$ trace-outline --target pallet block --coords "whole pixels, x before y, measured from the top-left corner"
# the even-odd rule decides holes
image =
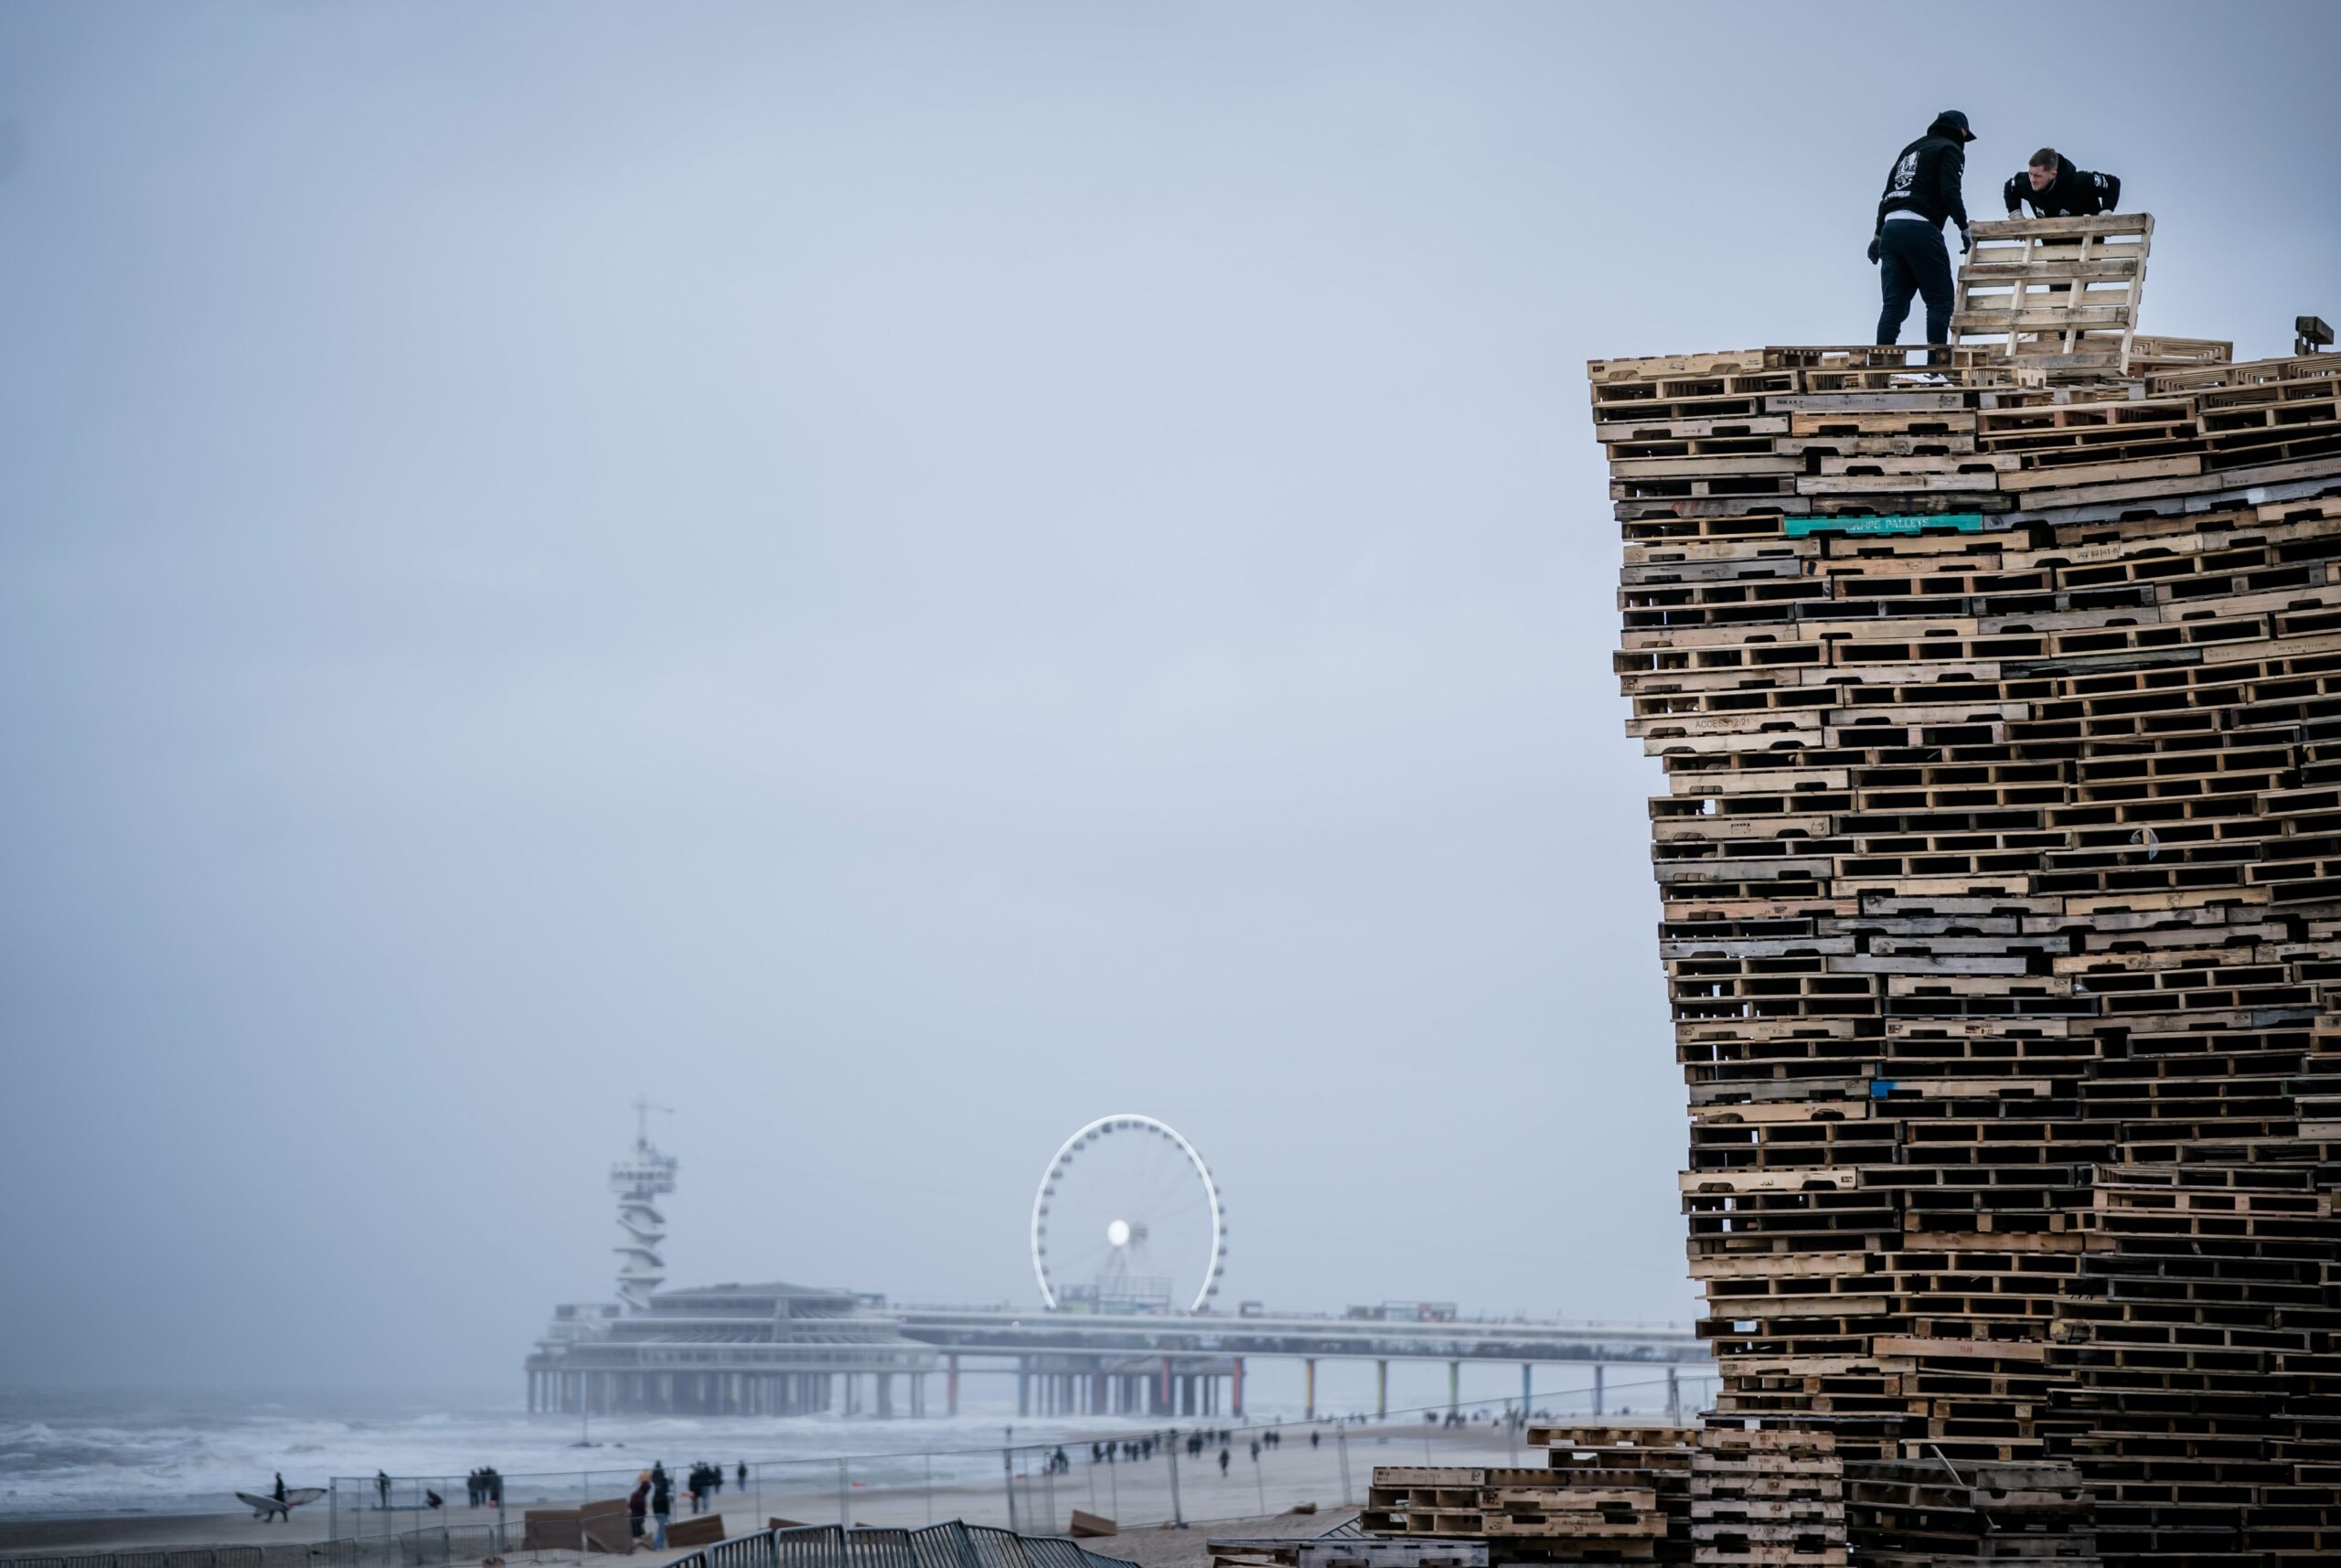
[[[1623,541],[1616,667],[1635,738],[1668,780],[1649,807],[1661,960],[1692,1120],[1680,1199],[1723,1385],[1717,1406],[1679,1500],[1704,1562],[2038,1560],[2283,1563],[2341,1560],[2341,1236],[2333,1210],[2341,1160],[2341,355],[2236,362],[2226,344],[2136,335],[2151,218],[1981,225],[1962,308],[1973,329],[1920,384],[1902,350],[1820,346],[1596,362],[1588,384]]]

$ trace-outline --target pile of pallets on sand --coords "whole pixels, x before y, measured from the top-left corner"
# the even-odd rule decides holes
[[[1349,1530],[1331,1531],[1323,1536],[1297,1538],[1213,1537],[1206,1542],[1214,1568],[1488,1568],[1489,1557],[1486,1541],[1460,1540],[1381,1539]]]
[[[2090,1496],[2076,1467],[2033,1463],[2004,1465],[1989,1462],[1955,1466],[1947,1460],[1857,1462],[1846,1467],[1847,1513],[1865,1543],[1861,1560],[1867,1568],[1963,1568],[1987,1563],[2054,1563],[2062,1568],[2097,1568],[2099,1562],[2090,1519]]]
[[[1689,1505],[1694,1563],[1707,1564],[1809,1564],[1815,1568],[1839,1568],[1848,1561],[1842,1464],[1830,1433],[1810,1429],[1752,1431],[1721,1428],[1702,1433],[1694,1463]]]
[[[1956,343],[1931,368],[1876,347],[1783,347],[1592,363],[1592,408],[1624,539],[1619,671],[1637,735],[1668,774],[1650,811],[1665,968],[1693,1123],[1682,1199],[1723,1380],[1717,1422],[1828,1436],[1850,1474],[1874,1463],[1989,1472],[2014,1495],[2084,1493],[2068,1531],[2003,1529],[2014,1513],[1968,1506],[1980,1540],[2111,1563],[2283,1564],[2341,1561],[2341,1278],[2333,1202],[2341,1151],[2341,354],[2234,363],[2226,344],[2136,335],[2136,266],[2118,309],[2088,297],[2066,329],[2053,316],[2092,262],[2067,253],[2093,220],[2057,220],[2052,272],[1999,279],[2022,295],[1989,340]],[[1845,1518],[1855,1563],[1956,1514],[1938,1497],[1896,1504],[1882,1492]]]
[[[1377,1467],[1360,1528],[1381,1535],[1485,1542],[1490,1563],[1690,1562],[1689,1495],[1696,1431],[1681,1427],[1532,1426],[1525,1435],[1529,1446],[1545,1448],[1546,1464],[1531,1467]]]

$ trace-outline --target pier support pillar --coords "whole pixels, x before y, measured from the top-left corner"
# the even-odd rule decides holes
[[[1030,1416],[1030,1379],[1026,1360],[1020,1357],[1017,1367],[1017,1413],[1021,1419]]]
[[[946,1356],[946,1414],[956,1417],[959,1413],[959,1358],[955,1352]]]
[[[1243,1394],[1245,1370],[1245,1362],[1243,1357],[1235,1357],[1233,1361],[1233,1370],[1231,1379],[1231,1413],[1239,1419],[1244,1413],[1244,1401]]]
[[[1376,1360],[1376,1419],[1386,1419],[1388,1413],[1388,1382],[1389,1362],[1386,1358]]]
[[[1681,1404],[1678,1369],[1671,1365],[1666,1370],[1667,1407],[1670,1424],[1680,1424]]]
[[[1448,1415],[1459,1415],[1459,1360],[1450,1360],[1448,1364]]]
[[[1597,1361],[1593,1366],[1593,1414],[1598,1417],[1604,1413],[1604,1380],[1605,1367]]]
[[[1523,1362],[1522,1368],[1521,1402],[1520,1410],[1523,1421],[1529,1418],[1533,1410],[1533,1363]]]
[[[1304,1419],[1314,1421],[1316,1403],[1316,1358],[1304,1358]]]
[[[1172,1407],[1172,1361],[1168,1356],[1161,1358],[1158,1379],[1154,1413],[1162,1414],[1170,1413]]]

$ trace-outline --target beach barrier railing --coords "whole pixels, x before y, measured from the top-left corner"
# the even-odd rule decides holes
[[[1092,1552],[1067,1537],[1021,1535],[1009,1531],[953,1520],[917,1529],[822,1526],[770,1529],[725,1541],[669,1563],[665,1568],[1135,1568],[1128,1561]]]
[[[402,1554],[407,1549],[379,1538],[262,1545],[36,1556],[0,1557],[0,1568],[401,1568],[414,1560]],[[440,1557],[433,1562],[464,1561]]]

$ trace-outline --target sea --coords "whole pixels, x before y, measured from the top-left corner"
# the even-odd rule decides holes
[[[764,1487],[831,1488],[841,1457],[855,1487],[980,1482],[1000,1477],[1003,1447],[1075,1442],[1124,1427],[1135,1434],[1164,1424],[1107,1417],[1019,1421],[1012,1409],[978,1407],[951,1418],[592,1416],[538,1415],[486,1396],[304,1393],[280,1396],[0,1392],[0,1517],[226,1513],[239,1511],[235,1491],[266,1491],[281,1470],[288,1488],[349,1483],[386,1473],[418,1501],[427,1488],[461,1501],[467,1472],[492,1465],[506,1477],[508,1505],[624,1494],[654,1458],[674,1470],[692,1463],[750,1464]]]

